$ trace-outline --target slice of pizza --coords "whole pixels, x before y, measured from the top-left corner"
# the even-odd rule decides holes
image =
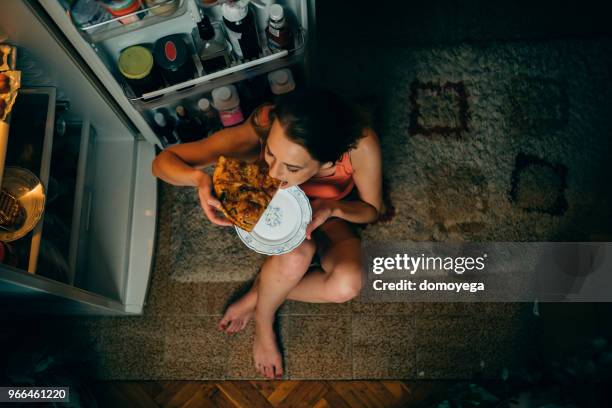
[[[280,185],[280,181],[269,176],[267,164],[262,160],[253,163],[249,163],[236,159],[219,156],[213,175],[213,185],[215,194],[221,203],[223,213],[232,223],[249,232],[252,230],[272,199]]]

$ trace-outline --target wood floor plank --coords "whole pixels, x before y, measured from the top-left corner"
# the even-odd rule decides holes
[[[250,382],[254,387],[258,389],[261,394],[267,399],[269,400],[269,396],[284,382],[282,381],[276,381],[256,380],[252,380],[248,382]]]
[[[215,408],[237,408],[237,405],[228,400],[224,393],[215,385],[214,390],[211,396],[210,400]]]
[[[278,407],[286,398],[293,390],[299,383],[301,381],[293,380],[289,380],[287,381],[283,381],[279,382],[274,392],[271,393],[267,398],[271,405]]]
[[[258,380],[245,381],[116,381],[95,383],[93,390],[100,407],[127,408],[155,408],[160,407],[193,408],[207,407],[234,408],[370,408],[408,407],[427,399],[444,389],[444,383],[428,381],[367,381],[363,380],[347,381],[285,380],[278,381]]]
[[[312,407],[315,408],[332,408],[326,400],[327,399],[321,399]],[[335,406],[332,407],[335,408]]]
[[[217,386],[225,395],[228,400],[238,407],[243,408],[271,408],[273,407],[263,395],[259,391],[255,386],[249,382],[239,381],[227,381],[218,383]]]
[[[298,383],[291,392],[284,400],[281,406],[284,408],[310,408],[323,398],[329,387],[322,381],[313,381],[303,380]]]
[[[355,381],[331,381],[330,386],[353,408],[368,408],[377,407],[380,405],[374,405],[376,401],[370,401],[367,397],[367,386],[365,386],[359,382]],[[363,392],[365,387],[365,393]]]
[[[405,397],[408,393],[405,386],[402,382],[398,381],[381,381],[381,383],[394,397],[396,401],[400,400]]]

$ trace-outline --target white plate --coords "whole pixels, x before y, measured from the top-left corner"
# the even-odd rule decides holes
[[[251,249],[259,253],[269,255],[277,255],[289,252],[301,244],[306,236],[305,231],[312,218],[312,211],[309,200],[303,191],[297,185],[284,189],[279,189],[262,215],[258,222],[250,233],[236,226],[236,231],[240,239]]]
[[[3,178],[2,187],[14,196],[26,210],[26,219],[23,225],[18,230],[11,232],[5,231],[0,229],[0,241],[9,242],[16,240],[23,237],[35,227],[40,220],[44,211],[45,199],[45,191],[44,187],[40,181],[33,173],[26,169],[17,167],[6,167]]]

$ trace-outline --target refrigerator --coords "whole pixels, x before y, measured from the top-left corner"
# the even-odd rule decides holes
[[[199,118],[198,103],[203,97],[211,100],[212,89],[233,85],[239,94],[244,118],[258,104],[271,97],[268,74],[281,69],[289,69],[298,88],[309,82],[313,64],[315,1],[311,0],[254,0],[247,6],[255,25],[260,47],[256,56],[239,55],[222,16],[223,0],[214,3],[198,0],[131,1],[137,8],[127,13],[105,15],[96,21],[76,22],[74,0],[12,0],[1,3],[0,38],[16,50],[16,65],[22,76],[21,87],[8,123],[8,144],[3,172],[9,168],[26,167],[40,179],[46,194],[45,210],[35,228],[23,238],[4,244],[5,256],[13,255],[0,262],[0,302],[4,314],[43,313],[104,315],[137,315],[142,313],[152,275],[158,214],[157,199],[158,180],[152,175],[151,165],[156,153],[177,141],[171,140],[154,119],[157,112],[176,122],[176,107],[180,105],[187,109],[192,118]],[[117,66],[123,52],[132,46],[142,46],[153,52],[157,40],[177,33],[188,54],[190,70],[179,79],[168,80],[164,74],[156,88],[141,89]],[[199,57],[203,42],[198,28],[206,17],[227,42],[230,57],[222,68],[205,69]],[[292,36],[290,45],[282,49],[270,47],[266,32],[271,4],[281,5]]]

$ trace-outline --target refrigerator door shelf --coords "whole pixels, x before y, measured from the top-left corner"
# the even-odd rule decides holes
[[[167,0],[166,2],[150,7],[144,7],[132,13],[89,26],[78,28],[85,40],[92,44],[96,44],[143,29],[150,26],[182,17],[188,10],[187,4],[189,0]],[[176,10],[168,15],[159,15],[154,12],[166,6],[178,3]],[[140,16],[140,20],[127,24],[122,24],[119,20],[130,17],[131,16]]]
[[[140,97],[133,97],[128,90],[126,94],[136,109],[141,112],[169,106],[183,99],[209,92],[215,88],[234,83],[296,64],[302,63],[308,38],[306,30],[302,29],[300,33],[301,40],[296,48],[292,50],[284,50],[253,60],[237,65],[188,81],[145,94]]]

